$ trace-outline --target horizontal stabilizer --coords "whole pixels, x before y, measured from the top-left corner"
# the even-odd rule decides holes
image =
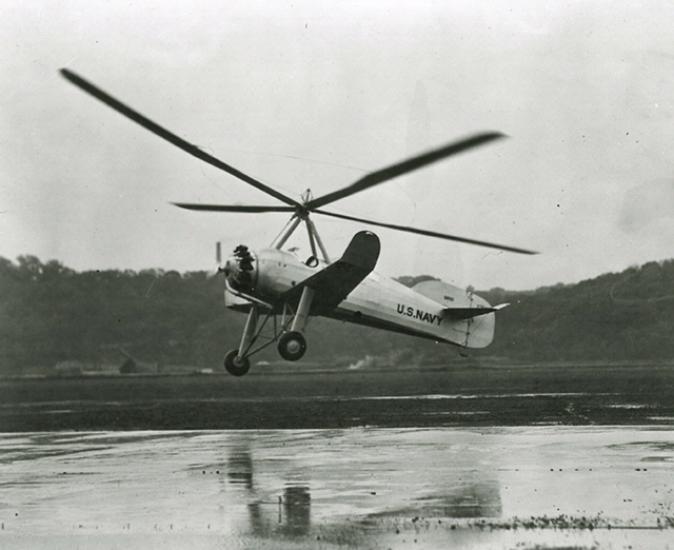
[[[508,306],[508,303],[504,303],[499,305],[491,307],[456,308],[445,308],[443,311],[444,318],[457,321],[469,319],[498,311]]]

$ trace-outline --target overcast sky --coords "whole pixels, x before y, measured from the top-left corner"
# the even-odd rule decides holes
[[[267,246],[287,219],[284,214],[240,215],[189,212],[170,206],[169,201],[274,204],[274,199],[176,149],[78,90],[57,75],[59,67],[68,67],[186,139],[294,198],[309,186],[316,196],[338,189],[370,171],[476,131],[499,130],[511,136],[333,204],[335,211],[542,251],[534,258],[375,228],[383,244],[377,271],[390,275],[431,273],[455,284],[520,289],[580,280],[633,265],[674,256],[674,8],[670,2],[484,2],[268,2],[164,1],[120,2],[63,1],[1,3],[0,134],[0,255],[13,259],[25,253],[59,260],[76,269],[158,267],[182,270],[214,268],[214,242],[222,239],[227,250],[242,242],[254,248]],[[361,224],[313,217],[332,255],[338,256]],[[303,231],[293,244],[307,249]]]

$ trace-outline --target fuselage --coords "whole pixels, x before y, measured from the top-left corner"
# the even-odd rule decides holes
[[[469,347],[485,347],[491,342],[493,333],[493,314],[484,315],[482,319],[454,321],[448,318],[445,313],[447,306],[439,301],[414,290],[392,279],[373,271],[334,309],[323,314],[328,317],[398,332]],[[269,304],[277,303],[281,296],[296,285],[323,269],[327,264],[321,261],[310,267],[293,254],[286,251],[272,248],[248,253],[245,262],[254,268],[243,274],[234,272],[234,262],[241,258],[230,259],[225,269],[231,287],[235,290]],[[470,300],[486,304],[481,298],[467,295],[462,289],[463,296],[457,294],[451,298],[453,305],[467,306]],[[473,324],[476,329],[487,323],[492,330],[470,330]]]

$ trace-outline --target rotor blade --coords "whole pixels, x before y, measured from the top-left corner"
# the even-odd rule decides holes
[[[394,178],[418,169],[446,158],[506,136],[499,132],[484,132],[448,144],[440,148],[435,149],[371,173],[364,176],[349,186],[309,201],[306,206],[310,209],[320,207]]]
[[[421,229],[393,224],[379,222],[332,212],[328,212],[323,210],[313,210],[313,212],[337,218],[388,228],[416,234],[481,246],[518,253],[534,255],[539,253],[534,251],[503,245],[472,239]]]
[[[136,123],[191,155],[211,165],[216,167],[289,205],[299,206],[298,202],[271,188],[259,181],[214,157],[157,124],[106,93],[91,83],[69,70],[63,68],[59,71],[64,78],[74,85]]]
[[[271,212],[294,212],[295,208],[288,206],[277,206],[226,205],[197,204],[187,203],[170,203],[176,206],[185,209],[198,211],[221,212],[256,213]]]

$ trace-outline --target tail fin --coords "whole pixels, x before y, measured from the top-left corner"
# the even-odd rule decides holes
[[[443,281],[434,279],[420,282],[413,287],[413,290],[447,307],[453,307],[462,308],[471,306],[470,294],[466,290],[449,284]]]
[[[442,317],[446,320],[443,324],[446,328],[445,340],[467,348],[484,348],[492,342],[494,334],[495,315],[489,315],[509,305],[504,303],[493,307],[484,299],[468,290],[459,288],[439,280],[432,280],[419,283],[412,289],[435,301],[442,305]]]

